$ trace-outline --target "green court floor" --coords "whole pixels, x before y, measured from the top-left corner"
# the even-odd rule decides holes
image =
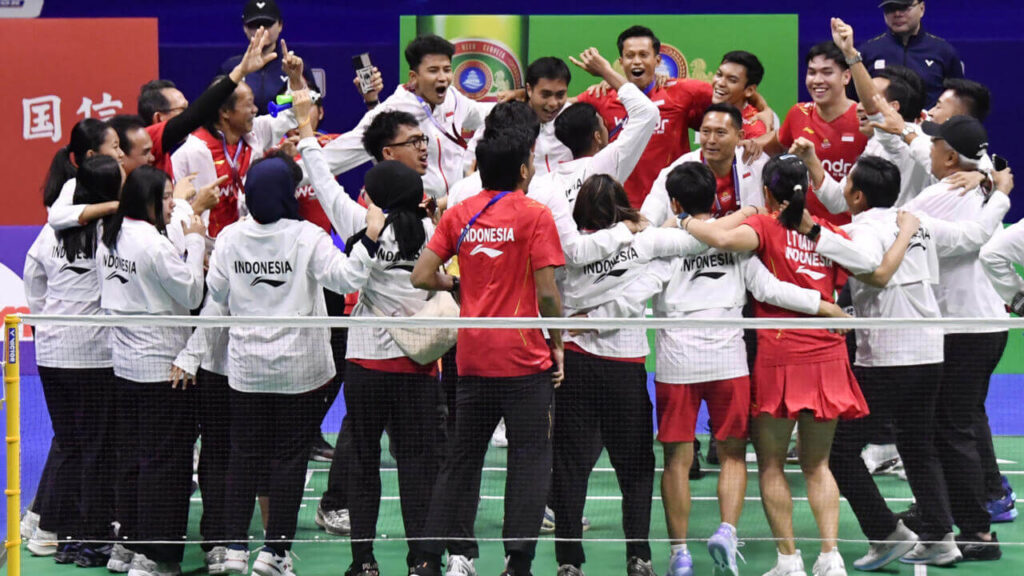
[[[607,456],[603,456],[591,478],[586,511],[593,527],[585,533],[588,561],[583,570],[590,576],[619,575],[625,572],[624,543],[607,540],[621,539],[620,514],[621,499]],[[295,565],[298,576],[342,575],[351,560],[346,539],[329,536],[318,530],[314,522],[316,507],[327,480],[327,464],[310,463],[306,500],[300,513]],[[500,538],[506,450],[490,448],[483,477],[476,531],[481,540],[481,557],[475,564],[480,575],[498,575],[503,567],[501,542],[485,540]],[[382,475],[383,499],[378,529],[377,558],[384,576],[405,575],[406,544],[398,539],[403,536],[394,463],[386,453]],[[760,576],[774,565],[775,551],[760,503],[755,465],[750,463],[746,505],[739,528],[746,564],[740,564],[740,574]],[[886,574],[1013,575],[1024,574],[1024,517],[1015,523],[995,525],[1003,550],[1003,560],[992,563],[963,563],[952,569],[931,568],[926,571],[897,563],[886,568]],[[701,539],[709,537],[718,525],[716,491],[717,469],[706,466],[710,473],[691,484],[694,497],[690,545],[697,575],[712,575],[712,564]],[[1024,489],[1024,437],[998,437],[995,442],[1002,469],[1019,490]],[[817,534],[798,468],[791,466],[788,473],[795,499],[794,516],[797,538],[814,538]],[[852,562],[868,548],[852,514],[844,501],[841,516],[840,539],[858,542],[841,542],[840,549],[852,574]],[[56,565],[48,558],[32,558],[23,547],[23,574],[33,576],[107,574],[105,569],[86,570]],[[894,477],[881,477],[878,482],[894,510],[901,510],[911,503],[911,494],[907,484]],[[554,575],[556,568],[552,543],[543,538],[539,544],[533,574]],[[651,538],[656,541],[667,537],[658,488],[653,489]],[[201,549],[196,545],[188,547],[183,568],[186,574],[204,574]],[[668,543],[652,542],[656,572],[664,574],[668,566]],[[816,541],[800,542],[808,572],[819,550]],[[198,493],[193,497],[190,536],[198,538],[198,523],[201,512]],[[654,487],[660,482],[661,450],[656,446],[659,474]],[[258,519],[254,519],[252,535],[258,534]]]

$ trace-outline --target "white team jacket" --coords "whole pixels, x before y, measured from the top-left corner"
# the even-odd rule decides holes
[[[452,185],[464,178],[467,149],[447,138],[446,133],[454,137],[461,136],[463,131],[475,131],[482,128],[486,112],[485,107],[461,94],[453,87],[448,88],[444,101],[428,113],[413,92],[408,91],[404,86],[399,86],[394,93],[378,106],[364,115],[356,127],[328,144],[324,149],[324,155],[332,173],[338,175],[373,159],[362,146],[363,134],[376,115],[384,111],[404,111],[416,118],[422,131],[429,139],[427,173],[423,176],[424,190],[430,197],[439,198],[446,196]]]
[[[31,313],[87,316],[101,314],[99,281],[96,271],[96,260],[79,254],[74,262],[69,262],[64,249],[59,242],[53,229],[47,224],[42,229],[27,253],[23,274],[26,299]],[[108,328],[96,326],[42,325],[35,328],[36,363],[40,366],[56,368],[108,368],[113,366]]]
[[[322,287],[342,294],[354,291],[368,271],[370,256],[363,244],[356,246],[349,258],[337,249],[323,229],[309,222],[285,219],[263,226],[250,218],[228,225],[218,236],[210,262],[207,282],[211,298],[227,308],[231,316],[274,316],[278,317],[327,316]],[[299,394],[321,387],[334,377],[336,371],[331,352],[328,328],[236,327],[229,328],[228,377],[231,388],[244,392]]]
[[[935,285],[935,292],[943,317],[956,318],[1006,318],[1007,314],[1002,300],[991,284],[983,269],[977,251],[940,259],[941,284]],[[951,187],[945,180],[927,188],[905,206],[908,210],[951,222],[970,221],[980,221],[987,199],[979,188],[964,193]],[[988,333],[1005,331],[1005,328],[993,328],[980,327],[950,329],[946,333]],[[998,197],[1003,195],[996,192],[988,201],[1001,201]]]
[[[941,312],[933,290],[940,282],[940,259],[975,253],[991,236],[1010,206],[1005,194],[997,194],[986,205],[977,221],[948,222],[926,216],[921,216],[921,227],[912,239],[901,264],[885,288],[878,288],[864,283],[852,276],[849,281],[856,316],[868,318],[940,318]],[[903,366],[943,362],[943,329],[883,330],[862,329],[856,331],[857,349],[855,364],[862,366]],[[898,234],[896,208],[876,208],[854,215],[851,223],[842,227],[857,244],[875,243],[874,251],[888,251]],[[841,255],[830,253],[827,246],[816,251],[830,258]]]
[[[1016,294],[1024,289],[1024,279],[1014,270],[1013,263],[1024,263],[1024,219],[1007,228],[998,230],[991,240],[983,247],[980,253],[980,260],[991,283],[1004,302],[1010,304]]]
[[[641,213],[650,221],[656,225],[660,225],[673,215],[671,207],[671,201],[665,186],[668,174],[677,166],[686,162],[701,162],[700,148],[687,153],[677,159],[671,164],[660,172],[641,208]],[[737,193],[739,197],[738,206],[764,206],[764,195],[762,177],[762,171],[769,158],[765,153],[748,165],[743,162],[743,148],[738,146],[735,150],[735,169],[738,173],[739,189]]]
[[[110,315],[186,315],[201,303],[203,291],[204,240],[198,233],[186,235],[187,259],[183,262],[178,249],[150,223],[125,218],[114,252],[100,241],[96,255],[101,292],[101,307]],[[185,345],[191,332],[189,327],[133,327],[111,328],[111,342],[114,372],[117,376],[136,382],[168,382],[172,361]]]

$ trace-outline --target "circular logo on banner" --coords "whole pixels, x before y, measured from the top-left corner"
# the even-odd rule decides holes
[[[657,73],[664,74],[672,78],[688,78],[688,72],[687,62],[684,55],[676,47],[662,42],[660,52],[661,58],[661,62],[656,71]]]
[[[484,63],[477,60],[468,60],[460,63],[456,69],[454,74],[457,83],[457,87],[463,94],[472,99],[479,100],[486,96],[490,90],[493,83],[493,79],[491,71]]]
[[[475,100],[493,100],[496,93],[523,87],[523,70],[519,59],[504,44],[491,39],[471,38],[454,40],[455,54],[453,61],[456,86],[464,95]]]

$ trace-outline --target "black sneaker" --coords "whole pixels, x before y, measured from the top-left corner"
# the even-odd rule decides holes
[[[705,460],[708,464],[717,466],[720,465],[720,462],[717,451],[717,439],[713,436],[711,436],[709,442],[707,453]]]
[[[433,566],[428,562],[421,562],[410,569],[409,576],[441,576],[440,566]]]
[[[693,458],[688,476],[690,480],[694,480],[701,479],[704,475],[700,465],[700,452],[701,444],[699,440],[695,439],[693,443],[694,447]]]
[[[968,537],[962,534],[956,536],[957,545],[963,555],[963,561],[992,561],[999,560],[1002,556],[996,533],[992,531],[992,541],[986,541]]]
[[[321,434],[317,434],[313,441],[310,450],[310,460],[320,462],[331,462],[333,459],[335,450],[333,446],[331,446]]]
[[[894,515],[898,520],[902,520],[905,526],[912,531],[920,535],[925,532],[923,523],[917,503],[913,502],[907,509]]]
[[[345,573],[345,576],[379,576],[380,573],[378,565],[376,561],[370,561],[357,566],[353,564],[349,566]]]
[[[81,546],[81,542],[60,542],[57,547],[57,551],[54,555],[54,561],[58,564],[70,564],[74,562]]]
[[[631,557],[627,563],[627,576],[656,576],[652,564],[651,560],[644,560],[638,557]]]
[[[112,548],[111,544],[105,545],[83,545],[79,548],[78,553],[73,562],[78,566],[84,568],[101,567],[105,567],[109,560]]]

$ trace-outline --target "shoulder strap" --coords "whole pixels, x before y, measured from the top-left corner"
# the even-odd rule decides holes
[[[459,237],[455,251],[455,255],[458,255],[461,246],[468,232],[473,225],[484,212],[485,211],[505,196],[511,192],[508,191],[503,191],[496,195],[477,213],[470,219],[464,228]]]

